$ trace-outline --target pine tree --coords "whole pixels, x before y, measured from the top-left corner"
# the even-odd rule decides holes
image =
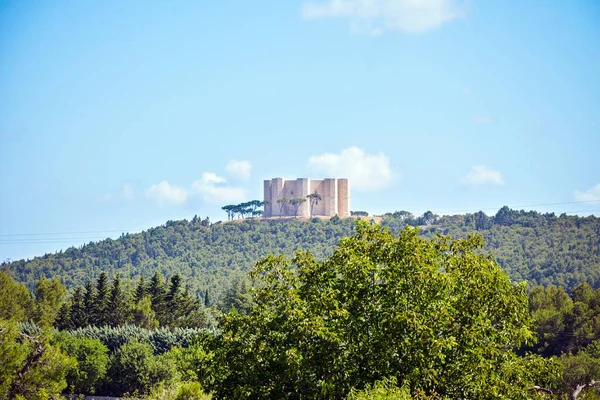
[[[134,299],[133,299],[135,303],[139,302],[147,293],[147,289],[145,283],[144,277],[142,275],[135,290],[134,297]]]
[[[204,294],[204,303],[205,307],[209,307],[210,306],[210,302],[209,293],[208,289],[207,289]]]
[[[160,272],[156,271],[154,275],[151,279],[150,283],[148,287],[148,293],[150,297],[152,305],[152,308],[156,315],[156,319],[158,320],[161,325],[163,325],[165,321],[166,308],[165,306],[166,294],[164,278]]]
[[[169,289],[165,297],[165,305],[166,311],[164,318],[163,325],[172,325],[174,321],[181,317],[181,292],[181,277],[179,274],[175,274],[170,280]]]
[[[94,301],[95,297],[94,288],[91,281],[87,280],[85,287],[85,291],[83,299],[83,306],[84,312],[86,316],[86,325],[90,324],[97,325],[95,317],[95,306]]]
[[[120,282],[120,274],[117,274],[114,279],[112,285],[109,302],[108,303],[108,309],[111,313],[111,317],[107,324],[114,326],[119,326],[123,325],[127,322],[128,312],[128,307],[126,297],[122,290]]]
[[[64,302],[59,310],[54,326],[60,330],[67,330],[74,329],[75,327],[71,319],[71,302]]]
[[[70,303],[70,321],[74,329],[75,328],[84,327],[88,325],[88,315],[86,314],[84,297],[83,288],[80,286],[75,289],[72,296]]]
[[[94,320],[99,326],[106,325],[111,318],[109,314],[108,305],[110,298],[110,290],[108,282],[108,277],[106,273],[102,272],[99,276],[97,280],[96,289],[96,294],[94,298]]]

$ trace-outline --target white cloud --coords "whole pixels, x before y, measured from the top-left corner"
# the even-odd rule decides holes
[[[247,196],[246,190],[241,187],[225,186],[224,184],[228,181],[223,177],[221,177],[213,173],[209,172],[203,174],[202,178],[192,183],[191,188],[192,190],[192,194],[201,196],[204,202],[215,204],[234,203],[238,203],[244,200]]]
[[[159,206],[170,204],[178,205],[187,202],[188,194],[186,190],[180,187],[171,185],[166,181],[162,181],[161,183],[154,185],[147,189],[145,193],[147,198],[156,201]]]
[[[600,183],[583,192],[576,190],[574,196],[577,201],[587,202],[600,203]]]
[[[244,160],[240,161],[236,160],[231,160],[226,164],[225,170],[232,178],[245,181],[250,178],[252,166],[250,162]]]
[[[122,194],[124,198],[128,201],[130,201],[134,200],[135,197],[133,188],[131,186],[129,183],[127,183],[123,186],[122,190]]]
[[[493,169],[481,165],[477,166],[473,166],[469,172],[460,180],[461,184],[470,186],[490,184],[497,185],[503,185],[504,181],[501,173]]]
[[[309,169],[317,173],[322,173],[326,175],[325,177],[340,178],[348,178],[352,189],[359,191],[373,191],[381,189],[391,184],[393,179],[393,174],[389,159],[383,153],[371,154],[367,154],[358,147],[352,147],[342,150],[340,154],[327,153],[320,155],[310,157],[308,163]]]
[[[478,116],[480,117],[475,117],[472,122],[477,125],[490,124],[492,121],[491,117],[487,116]]]
[[[443,24],[463,16],[466,12],[454,4],[455,0],[327,0],[318,2],[312,1],[306,1],[302,4],[301,13],[303,18],[308,19],[335,18],[344,18],[364,21],[373,26],[368,32],[395,31],[410,33],[420,33],[437,28]]]

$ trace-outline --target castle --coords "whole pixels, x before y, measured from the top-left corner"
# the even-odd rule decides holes
[[[299,178],[295,180],[285,180],[282,178],[272,178],[274,179],[264,181],[264,199],[266,203],[264,207],[264,217],[283,216],[297,216],[301,217],[322,216],[329,216],[350,217],[350,191],[348,179],[330,179],[315,180],[304,178]],[[296,213],[296,207],[289,203],[278,201],[283,198],[288,199],[306,199],[306,202],[300,204]],[[308,196],[315,193],[319,194],[322,199],[316,202],[311,202]]]

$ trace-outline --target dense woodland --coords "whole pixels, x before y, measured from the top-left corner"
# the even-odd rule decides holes
[[[513,282],[483,249],[483,237],[474,234],[458,241],[442,235],[426,238],[410,225],[396,233],[362,221],[355,225],[353,236],[341,239],[330,256],[321,260],[309,251],[297,251],[292,258],[275,255],[264,256],[247,275],[232,278],[219,300],[194,296],[178,273],[166,280],[159,270],[124,287],[118,274],[111,279],[106,272],[67,293],[65,286],[56,278],[37,280],[32,291],[0,270],[0,399],[57,399],[60,393],[79,393],[155,399],[309,399],[476,399],[600,398],[600,291],[583,282],[567,292],[560,286],[529,286]],[[426,236],[431,236],[433,223],[427,225]]]
[[[108,239],[29,260],[14,261],[3,265],[17,281],[25,283],[32,291],[40,277],[57,277],[70,291],[79,286],[84,286],[89,279],[95,279],[104,271],[111,278],[120,273],[125,286],[134,285],[140,277],[150,278],[158,271],[167,278],[179,273],[195,297],[203,298],[207,292],[215,299],[221,298],[231,279],[245,275],[258,260],[270,254],[292,255],[300,248],[311,251],[317,259],[322,260],[329,256],[340,239],[353,233],[355,220],[334,218],[330,220],[314,219],[306,222],[290,218],[260,220],[252,219],[222,223],[195,217],[191,220],[169,221],[164,225],[136,234],[124,234],[118,240]],[[600,288],[600,219],[593,216],[583,217],[510,210],[506,206],[490,217],[483,213],[439,217],[429,211],[418,218],[405,211],[385,214],[381,223],[397,233],[407,225],[420,226],[422,236],[433,237],[437,232],[461,239],[476,231],[485,239],[484,252],[493,254],[502,268],[515,282],[528,281],[530,286],[562,286],[569,292],[578,284],[586,282],[594,289]],[[370,220],[364,211],[359,213],[361,219]]]

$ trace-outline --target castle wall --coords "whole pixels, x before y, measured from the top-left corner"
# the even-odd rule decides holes
[[[272,178],[274,179],[264,181],[264,200],[268,200],[272,203],[265,207],[265,217],[280,216],[295,216],[294,207],[289,204],[282,208],[277,201],[284,197],[289,199],[296,198],[302,198],[307,200],[298,207],[297,217],[309,217],[313,215],[349,217],[350,213],[350,193],[349,184],[347,179],[339,179],[329,178],[321,180],[312,180],[304,178],[300,178],[286,181],[281,178]],[[311,214],[309,195],[316,192],[323,198],[313,208]]]

